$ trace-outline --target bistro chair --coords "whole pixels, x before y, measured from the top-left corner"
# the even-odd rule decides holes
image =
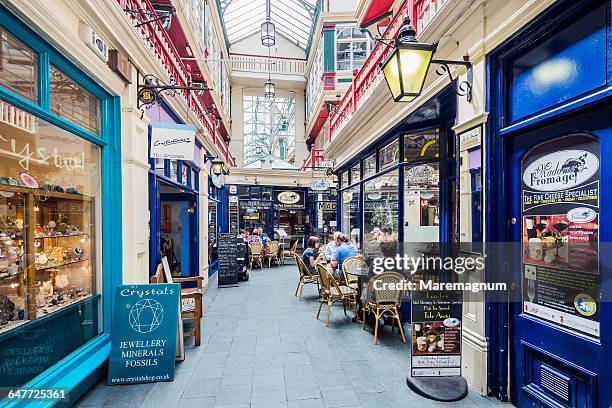
[[[386,315],[391,317],[393,321],[397,321],[403,342],[406,343],[406,339],[404,333],[399,313],[403,291],[398,286],[406,280],[402,275],[396,272],[386,272],[375,276],[368,282],[367,289],[366,298],[363,305],[363,329],[366,329],[365,323],[366,311],[374,314],[375,319],[374,340],[374,344],[377,344],[379,322],[380,318]],[[390,285],[394,285],[397,289],[389,289]],[[375,282],[382,282],[376,286]],[[378,286],[383,289],[375,289]]]
[[[271,265],[271,262],[274,260],[280,268],[279,257],[279,252],[280,246],[278,241],[269,241],[268,246],[268,252],[264,255],[265,257],[268,261],[268,266],[270,269]]]
[[[184,337],[194,337],[195,342],[195,346],[200,346],[201,342],[201,329],[202,307],[202,299],[203,295],[202,286],[203,276],[185,277],[172,277],[171,282],[166,282],[166,276],[163,269],[163,264],[160,263],[156,270],[156,274],[150,277],[150,283],[184,283],[195,282],[197,287],[191,288],[181,288],[181,315],[182,319],[194,319],[194,331],[184,332]]]
[[[285,260],[287,257],[291,257],[298,252],[297,251],[298,240],[295,240],[289,251],[285,250],[281,251],[281,262],[284,266]]]
[[[321,287],[319,300],[320,304],[317,314],[317,320],[319,318],[323,303],[327,303],[327,315],[326,326],[329,326],[330,315],[331,311],[331,305],[338,301],[342,302],[345,314],[346,316],[346,304],[354,304],[355,310],[355,315],[357,315],[357,292],[353,289],[345,286],[341,286],[335,278],[323,264],[320,263],[315,266],[321,283]]]
[[[263,270],[263,244],[260,242],[253,242],[249,244],[249,269],[253,269],[253,263],[256,262]]]
[[[356,271],[369,270],[369,267],[362,256],[354,256],[350,257],[343,261],[342,268],[342,274],[343,284],[353,289],[357,289],[358,283],[358,278],[350,275],[351,271]]]
[[[303,289],[306,284],[316,284],[319,291],[319,276],[315,274],[312,274],[310,270],[306,265],[298,254],[294,254],[294,259],[297,266],[298,270],[300,276],[297,288],[296,289],[295,296],[298,296],[298,290],[299,292],[299,300],[302,301],[302,295]]]

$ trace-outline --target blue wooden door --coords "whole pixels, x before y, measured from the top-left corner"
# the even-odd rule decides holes
[[[510,325],[510,385],[512,401],[519,407],[610,407],[612,403],[612,311],[610,279],[612,275],[610,244],[612,235],[612,109],[608,106],[566,118],[536,129],[507,135],[504,142],[506,159],[505,182],[507,218],[494,221],[507,226],[511,255],[507,257],[511,279]]]

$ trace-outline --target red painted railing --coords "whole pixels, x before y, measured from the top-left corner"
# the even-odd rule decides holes
[[[149,23],[140,25],[136,29],[152,52],[164,68],[169,78],[174,78],[178,86],[187,86],[192,82],[189,68],[185,65],[168,34],[164,29],[160,19]],[[215,136],[216,130],[213,122],[204,107],[204,101],[200,96],[194,97],[193,93],[183,89],[179,94],[183,97],[191,110],[195,113],[202,125],[206,128],[214,142],[223,152],[228,165],[235,166],[235,160],[229,153],[227,144],[220,137],[218,142]],[[133,10],[125,14],[134,27],[149,16],[137,12],[140,11],[154,15],[155,10],[149,0],[116,0],[122,10]]]
[[[313,147],[310,152],[309,156],[305,159],[304,159],[301,170],[304,171],[312,171],[312,167],[316,167],[321,161],[325,160],[325,156],[323,154],[323,149],[318,149]]]
[[[330,114],[330,142],[344,125],[348,122],[359,107],[360,102],[367,94],[370,87],[379,79],[382,74],[380,67],[380,63],[388,56],[393,47],[392,45],[387,43],[377,42],[373,50],[360,70],[354,74],[353,82],[338,106],[338,112]],[[406,13],[413,14],[413,5],[415,0],[404,0],[398,11],[393,17],[386,31],[383,35],[384,38],[395,38],[398,34],[403,22],[403,18]]]

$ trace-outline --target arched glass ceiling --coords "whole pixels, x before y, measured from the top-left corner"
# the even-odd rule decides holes
[[[270,0],[270,16],[276,27],[276,31],[302,48],[306,48],[309,38],[317,0]],[[224,26],[229,42],[233,43],[260,31],[261,24],[266,20],[266,0],[220,0],[222,10]]]

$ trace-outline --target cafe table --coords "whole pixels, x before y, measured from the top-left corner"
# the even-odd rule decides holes
[[[363,307],[361,299],[362,289],[364,282],[366,282],[370,276],[370,272],[369,269],[358,268],[356,269],[352,269],[345,272],[351,276],[355,276],[358,278],[357,295],[358,313],[352,321],[358,322],[360,320],[359,317],[362,313],[362,307]]]

